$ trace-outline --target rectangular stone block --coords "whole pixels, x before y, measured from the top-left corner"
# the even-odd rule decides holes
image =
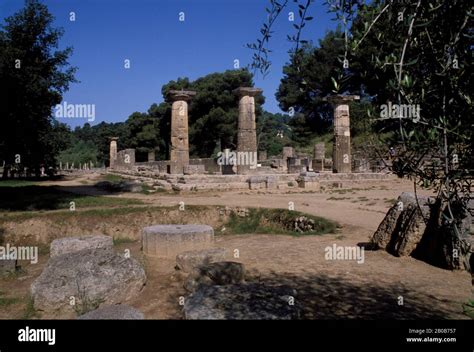
[[[306,176],[300,176],[297,180],[299,189],[300,188],[302,188],[316,191],[320,191],[320,184],[319,179],[318,177]]]
[[[205,172],[205,166],[203,165],[185,165],[183,169],[184,174],[187,175],[204,174]]]
[[[213,228],[207,225],[156,225],[144,228],[142,232],[142,243],[143,251],[146,256],[158,258],[174,258],[179,254],[187,251],[207,249],[212,247],[214,240],[214,233]]]

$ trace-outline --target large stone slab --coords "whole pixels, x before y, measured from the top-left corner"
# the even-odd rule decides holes
[[[385,249],[389,252],[398,256],[403,256],[410,255],[414,251],[421,240],[426,229],[426,222],[430,215],[430,203],[432,203],[429,197],[418,196],[418,201],[413,193],[407,192],[403,192],[398,199],[396,204],[392,206],[374,234],[371,241],[377,248]]]
[[[227,261],[222,261],[200,266],[194,269],[185,282],[184,287],[188,292],[195,292],[200,287],[204,285],[226,285],[243,283],[245,279],[245,267],[242,263]]]
[[[136,296],[142,289],[146,281],[146,277],[144,269],[136,260],[101,249],[91,249],[72,252],[50,258],[42,273],[32,284],[31,291],[35,309],[48,312],[71,312],[84,310],[86,306],[100,307],[102,305],[120,304]],[[71,297],[74,297],[75,304],[71,305]]]
[[[225,260],[226,252],[225,248],[213,248],[209,249],[184,252],[177,255],[176,260],[177,268],[187,273],[191,273],[195,268],[215,262],[223,261]]]
[[[247,284],[241,284],[221,286],[202,286],[185,300],[184,310],[185,318],[192,320],[244,320],[248,319],[269,320],[290,320],[299,318],[299,310],[297,304],[290,304],[297,301],[296,297],[296,290],[288,287],[276,287],[266,286],[262,284],[249,283]]]
[[[191,225],[156,225],[144,228],[142,232],[142,245],[144,254],[150,257],[163,258],[173,258],[180,253],[187,251],[211,248],[214,240],[214,232],[212,227],[207,225],[193,224]]]
[[[113,252],[113,239],[111,236],[97,235],[95,236],[73,237],[69,237],[57,239],[52,242],[50,246],[50,257],[54,257],[65,254],[85,250],[89,250],[93,249]]]
[[[143,313],[136,309],[127,305],[110,305],[112,306],[107,306],[94,310],[82,315],[77,318],[79,320],[143,320],[144,318]]]

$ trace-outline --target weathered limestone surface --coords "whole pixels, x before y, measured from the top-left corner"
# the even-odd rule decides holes
[[[282,156],[283,159],[285,160],[289,158],[294,156],[294,152],[293,147],[290,147],[286,146],[288,147],[283,147]]]
[[[195,268],[186,281],[184,287],[187,291],[192,292],[196,291],[200,287],[204,285],[226,285],[242,283],[245,279],[245,268],[243,264],[237,262],[225,261],[220,262],[215,262]]]
[[[300,174],[300,175],[296,180],[298,184],[299,188],[311,189],[312,190],[320,192],[320,187],[319,174],[318,174],[314,172],[304,172]]]
[[[156,225],[144,228],[142,234],[142,244],[144,254],[151,257],[164,258],[173,258],[180,253],[187,251],[205,249],[211,248],[214,240],[214,232],[212,226],[195,224],[193,225]]]
[[[185,165],[183,169],[183,173],[186,175],[204,174],[205,172],[205,166],[203,165]]]
[[[95,236],[73,237],[60,238],[53,241],[50,246],[50,258],[55,257],[61,255],[79,251],[84,250],[89,250],[94,249],[98,250],[101,249],[105,251],[113,252],[113,238],[109,236],[99,235]]]
[[[243,320],[247,319],[270,320],[285,320],[298,319],[300,315],[296,296],[297,292],[293,288],[282,286],[276,287],[266,286],[262,284],[248,283],[238,284],[220,286],[212,286],[206,285],[200,286],[196,292],[192,294],[186,299],[184,307],[185,318],[191,320],[198,320],[202,319],[209,320]],[[293,297],[296,303],[293,305],[289,304],[289,300]]]
[[[112,137],[110,142],[110,146],[109,148],[110,154],[109,159],[110,157],[109,164],[110,168],[114,168],[116,159],[117,159],[117,143],[118,137]]]
[[[255,96],[263,92],[261,89],[250,87],[241,87],[233,91],[239,95],[239,107],[238,130],[238,137],[237,152],[255,153],[255,157],[257,157],[257,144],[256,131],[255,108]],[[244,174],[253,173],[253,171],[250,167],[250,165],[237,165],[237,174]]]
[[[134,167],[135,163],[135,149],[129,148],[131,149],[125,149],[118,152],[117,155],[116,159],[114,163],[114,168],[117,169],[131,169]]]
[[[251,190],[258,189],[276,189],[278,186],[278,179],[274,176],[265,176],[261,175],[263,176],[251,176],[248,181],[249,183],[249,187]]]
[[[213,248],[209,249],[183,252],[177,255],[176,260],[177,268],[187,273],[191,273],[195,268],[215,262],[224,261],[226,256],[226,252],[225,248]]]
[[[324,171],[325,150],[325,143],[317,143],[314,148],[314,156],[312,164],[312,169],[315,171]]]
[[[42,273],[31,285],[31,292],[35,309],[48,312],[74,312],[76,306],[92,305],[110,305],[123,303],[139,294],[146,282],[146,277],[143,267],[134,259],[100,249],[93,249],[67,253],[50,258]],[[75,305],[70,305],[71,297],[75,297]]]
[[[333,160],[333,172],[340,173],[350,173],[352,164],[351,159],[350,125],[350,120],[349,107],[348,103],[354,100],[359,100],[359,96],[350,95],[346,96],[342,95],[335,95],[337,96],[332,96],[327,99],[334,107],[334,137]]]
[[[171,130],[170,173],[178,173],[182,174],[185,166],[189,165],[189,147],[188,124],[188,103],[197,92],[191,91],[185,91],[171,90],[169,96],[172,101],[171,126]]]
[[[450,269],[464,269],[472,271],[472,255],[474,242],[469,230],[472,216],[464,210],[456,209],[454,203],[451,209],[458,222],[457,227],[459,233],[455,234],[450,226],[438,228],[436,219],[437,213],[436,209],[437,205],[433,198],[418,196],[418,202],[413,193],[404,192],[398,199],[396,204],[391,208],[370,241],[376,248],[380,248],[398,256],[405,256],[409,255],[440,267]]]
[[[112,306],[107,306],[94,310],[82,315],[77,318],[79,320],[143,320],[144,318],[143,313],[136,309],[127,305],[110,305]]]
[[[155,151],[149,151],[148,153],[147,160],[148,158],[148,162],[154,162],[155,160]]]
[[[420,208],[418,207],[416,198],[413,193],[405,192],[400,195],[397,202],[388,212],[386,216],[374,234],[371,242],[379,248],[384,249],[393,254],[400,256],[410,255],[419,243],[423,235],[426,228],[425,220],[429,219],[430,213],[430,201],[429,197],[418,197]]]

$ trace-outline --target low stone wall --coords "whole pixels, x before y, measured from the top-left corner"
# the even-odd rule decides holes
[[[208,173],[221,173],[221,166],[217,164],[217,163],[216,159],[212,158],[200,158],[196,159],[190,159],[189,162],[190,165],[202,165],[205,167],[205,171]]]
[[[178,170],[179,165],[175,162],[168,160],[158,160],[160,161],[145,162],[135,163],[136,167],[137,166],[154,169],[161,173],[174,173],[179,174],[183,173],[183,170]],[[216,160],[212,158],[200,158],[196,159],[190,159],[188,164],[192,166],[197,165],[203,165],[206,173],[217,174],[221,173],[221,166],[217,164]],[[186,169],[189,170],[195,169],[197,170],[201,170],[201,168],[191,168]]]

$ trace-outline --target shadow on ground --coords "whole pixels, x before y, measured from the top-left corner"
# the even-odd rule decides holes
[[[249,278],[247,282],[256,282],[265,286],[287,286],[296,290],[295,304],[299,310],[300,319],[431,319],[452,319],[454,312],[447,308],[451,302],[447,300],[439,299],[429,294],[415,291],[406,287],[394,285],[386,285],[380,286],[374,283],[369,284],[365,283],[360,285],[340,278],[329,277],[324,274],[318,274],[310,273],[298,275],[275,273],[269,275]],[[399,297],[403,297],[403,305],[399,305]],[[238,304],[233,308],[238,309]],[[278,297],[274,299],[282,299]]]
[[[101,205],[106,205],[110,203],[119,203],[119,200],[104,199],[99,203],[96,196],[107,195],[120,192],[117,190],[105,190],[95,185],[69,186],[43,186],[36,184],[16,184],[12,186],[8,181],[0,181],[0,210],[13,211],[31,211],[50,210],[69,209],[71,201],[88,206]]]

